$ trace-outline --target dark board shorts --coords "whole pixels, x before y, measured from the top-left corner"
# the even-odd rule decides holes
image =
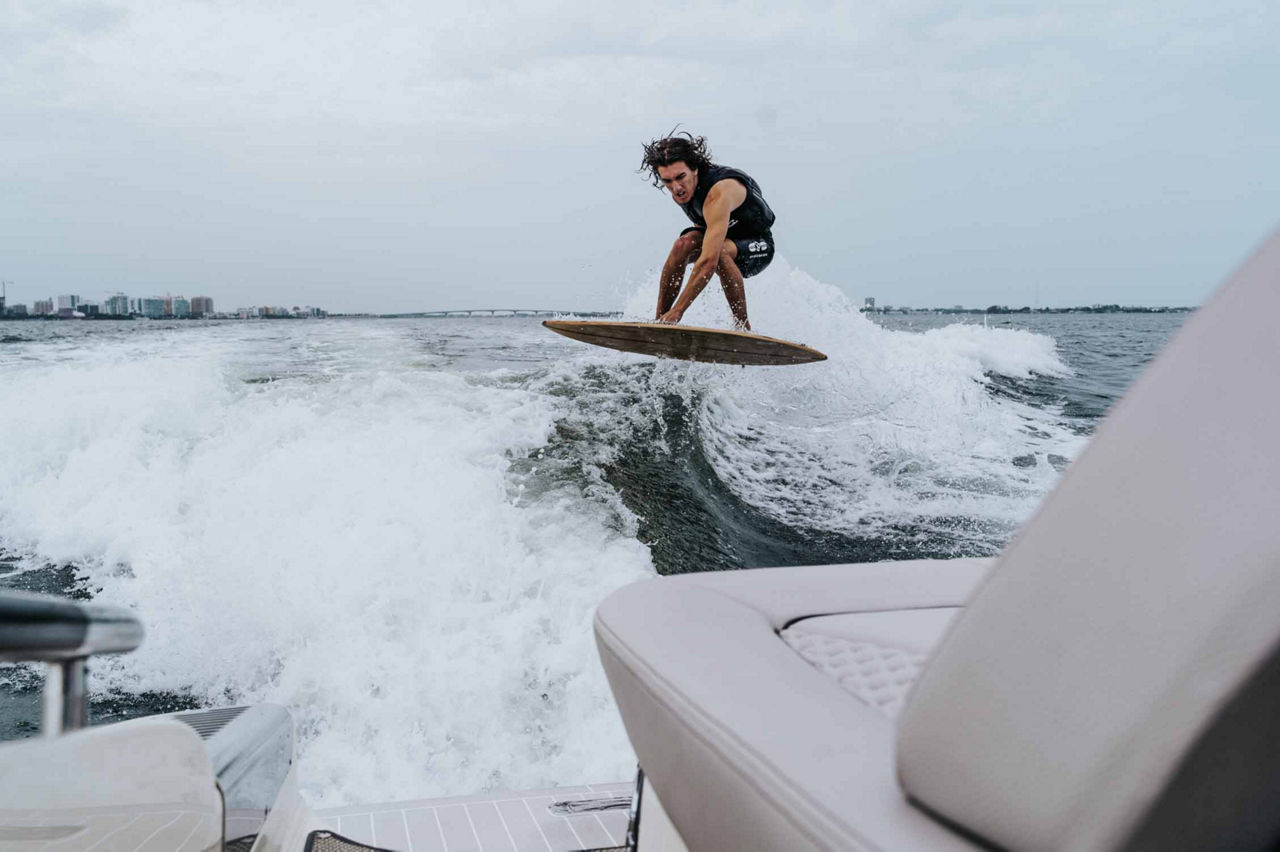
[[[737,250],[736,264],[744,278],[749,278],[764,270],[772,261],[775,251],[772,234],[767,233],[762,235],[752,236],[732,236],[728,238],[735,243]],[[681,235],[696,231],[703,232],[705,228],[694,226],[682,230]]]

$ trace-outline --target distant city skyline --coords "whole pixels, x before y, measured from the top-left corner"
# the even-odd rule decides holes
[[[322,308],[310,305],[301,306],[261,305],[241,306],[231,310],[217,311],[212,297],[202,295],[189,298],[172,294],[132,297],[118,291],[109,294],[99,301],[84,299],[77,293],[61,293],[53,297],[32,300],[29,310],[26,302],[16,302],[7,296],[9,286],[15,282],[5,280],[0,291],[0,318],[39,318],[53,316],[60,318],[141,317],[153,319],[168,318],[245,318],[265,316],[327,316],[328,312]]]
[[[198,296],[188,299],[181,295],[131,297],[119,291],[108,294],[102,300],[85,299],[76,293],[61,293],[54,297],[33,300],[29,312],[25,302],[16,302],[6,298],[6,293],[0,293],[0,315],[15,314],[22,316],[46,316],[55,313],[64,317],[81,316],[122,316],[139,315],[151,318],[170,317],[199,317],[215,314],[213,300],[206,296]]]

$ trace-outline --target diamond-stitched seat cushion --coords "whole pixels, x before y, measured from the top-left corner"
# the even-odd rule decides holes
[[[843,638],[808,632],[801,628],[790,628],[780,635],[801,657],[835,680],[850,694],[891,718],[895,718],[902,706],[906,696],[924,661],[925,656],[875,644],[855,642]]]
[[[782,640],[814,667],[831,677],[853,696],[891,719],[896,717],[930,650],[948,626],[958,608],[921,609],[822,616],[800,620],[780,632]]]

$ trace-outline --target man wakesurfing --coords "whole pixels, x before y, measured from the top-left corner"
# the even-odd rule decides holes
[[[648,171],[655,187],[664,187],[694,224],[680,233],[665,263],[661,275],[656,317],[659,322],[678,323],[714,273],[718,275],[738,329],[750,331],[743,280],[764,270],[775,255],[771,227],[776,219],[755,180],[741,170],[712,163],[705,138],[685,132],[646,143],[640,172]],[[680,291],[688,262],[697,257],[684,291]]]

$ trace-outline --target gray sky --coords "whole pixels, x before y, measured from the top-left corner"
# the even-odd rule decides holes
[[[1280,7],[1273,2],[1007,3],[605,3],[580,0],[509,2],[74,2],[0,0],[0,278],[11,280],[10,301],[27,303],[59,292],[210,295],[221,309],[244,304],[318,304],[333,310],[399,311],[474,307],[614,308],[662,259],[685,220],[674,204],[635,174],[641,142],[676,125],[707,135],[717,159],[756,176],[776,212],[779,250],[792,264],[860,299],[919,306],[1042,303],[1196,304],[1280,219]]]

